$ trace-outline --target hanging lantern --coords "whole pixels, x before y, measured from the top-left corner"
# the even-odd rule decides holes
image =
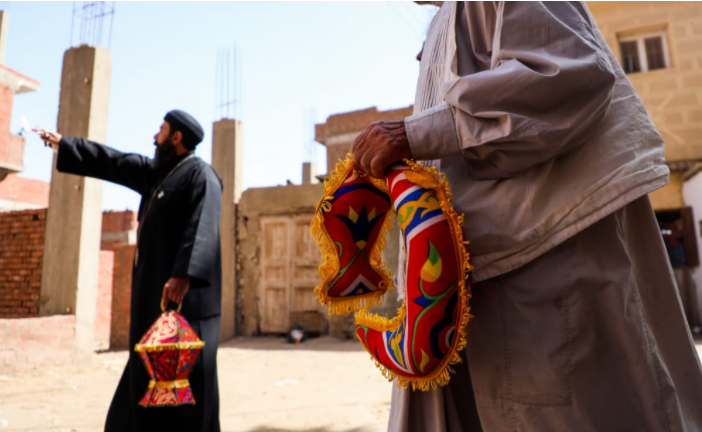
[[[157,407],[195,404],[188,377],[200,351],[205,345],[180,313],[180,305],[177,311],[164,311],[135,347],[135,351],[138,352],[144,363],[151,379],[148,388],[139,405],[146,407]]]

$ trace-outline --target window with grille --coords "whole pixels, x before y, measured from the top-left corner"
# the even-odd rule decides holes
[[[619,37],[619,45],[621,57],[621,63],[624,70],[627,74],[669,68],[670,66],[667,43],[665,32],[660,31],[651,33],[642,33],[624,37]]]

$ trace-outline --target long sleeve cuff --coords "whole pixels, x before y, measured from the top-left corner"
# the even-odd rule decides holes
[[[56,168],[59,172],[64,173],[78,175],[88,175],[84,162],[84,158],[78,145],[89,146],[90,142],[77,137],[66,136],[62,136],[56,151]]]
[[[430,160],[439,159],[443,157],[459,155],[461,150],[454,117],[451,107],[446,103],[437,106],[421,112],[405,119],[405,127],[412,155],[415,160]]]
[[[65,148],[72,146],[73,142],[70,137],[62,136],[62,137],[56,150],[56,156],[57,160],[56,167],[59,172],[63,172],[63,165],[65,165],[65,161],[69,156],[70,149]]]

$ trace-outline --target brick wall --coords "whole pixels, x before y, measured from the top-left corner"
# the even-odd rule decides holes
[[[346,155],[350,152],[351,144],[346,145],[337,145],[327,146],[327,174],[332,172],[333,169],[335,169],[336,165],[340,160],[346,160]]]
[[[665,141],[666,160],[671,161],[702,158],[702,5],[698,2],[588,2],[589,7],[609,46],[621,62],[622,58],[619,43],[620,36],[659,31],[665,35],[671,64],[669,68],[627,75],[631,81],[652,119]]]
[[[9,132],[10,128],[14,95],[10,88],[5,85],[0,84],[0,134],[5,134]]]
[[[39,209],[4,213],[0,214],[0,318],[13,318],[36,317],[39,312],[39,296],[41,284],[41,275],[43,258],[44,234],[46,219],[46,209]]]
[[[96,305],[95,328],[95,348],[101,350],[109,348],[110,339],[111,317],[112,290],[113,278],[114,252],[110,251],[100,251],[100,261],[99,270],[98,289]]]
[[[75,315],[61,315],[48,317],[17,319],[0,319],[0,370],[2,374],[7,374],[38,369],[45,366],[53,366],[71,363],[73,358],[73,343],[75,320]]]
[[[0,182],[0,211],[5,211],[20,210],[28,208],[43,208],[48,207],[50,184],[46,182],[38,180],[19,177],[15,174],[10,174],[4,180]]]
[[[670,181],[667,186],[656,190],[649,194],[649,198],[655,211],[661,211],[679,209],[685,206],[682,194],[682,188],[684,181],[684,172],[670,172]]]
[[[702,159],[702,5],[698,2],[587,2],[589,7],[609,46],[621,63],[622,57],[619,42],[620,37],[659,31],[665,36],[670,63],[670,68],[627,74],[664,140],[666,162]],[[655,211],[682,207],[682,174],[672,174],[670,183],[649,196]]]
[[[101,249],[113,251],[113,274],[110,282],[111,294],[109,340],[109,349],[128,349],[129,336],[131,280],[136,237],[137,221],[137,213],[133,211],[109,211],[103,213]]]
[[[347,133],[357,133],[361,131],[374,121],[403,119],[412,115],[413,106],[383,111],[378,111],[377,107],[336,114],[329,116],[324,124],[319,124],[315,125],[315,140],[324,143],[329,139]]]
[[[124,211],[107,211],[103,212],[102,227],[102,232],[112,232],[136,230],[137,224],[137,214],[133,211],[128,210]]]
[[[114,273],[112,283],[112,298],[110,340],[110,349],[125,349],[129,347],[130,298],[131,296],[131,282],[135,245],[128,245],[114,250]]]
[[[126,210],[128,211],[109,211],[103,212],[102,226],[101,250],[115,250],[123,246],[135,243],[137,226],[137,212]]]
[[[384,111],[378,111],[376,107],[360,110],[332,115],[328,117],[325,123],[315,125],[315,140],[325,145],[327,149],[327,172],[331,172],[335,167],[339,159],[345,159],[346,154],[350,151],[354,139],[372,122],[383,120],[396,120],[403,119],[412,115],[413,105],[408,107]]]
[[[0,84],[0,166],[7,164],[11,166],[21,167],[23,163],[24,147],[24,139],[19,136],[10,134],[10,124],[14,94],[7,86]]]
[[[75,315],[43,317],[38,317],[38,304],[40,290],[46,216],[46,209],[0,213],[0,372],[9,373],[35,369],[44,365],[66,364],[72,361]],[[111,246],[116,250],[104,250],[100,252],[100,260],[95,325],[95,349],[122,349],[128,347],[128,337],[131,287],[131,274],[135,245],[123,245],[116,240]],[[132,212],[106,212],[103,218],[107,232],[128,232],[136,229],[136,215]]]

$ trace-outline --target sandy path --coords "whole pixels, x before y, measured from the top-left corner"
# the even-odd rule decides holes
[[[290,345],[279,339],[265,338],[238,338],[220,346],[219,359],[222,430],[232,432],[304,431],[317,432],[381,432],[386,430],[391,388],[356,341],[340,341],[328,338],[312,340],[300,345]],[[101,431],[109,403],[124,366],[127,352],[97,353],[91,365],[4,376],[0,375],[0,431],[67,432],[88,432]],[[702,343],[696,347],[702,357]]]
[[[239,338],[222,345],[218,353],[222,431],[237,432],[297,431],[334,432],[380,432],[386,430],[391,388],[356,341],[339,341],[329,338],[311,340],[297,346],[286,344],[282,339],[260,338],[255,339]],[[0,377],[0,431],[73,432],[101,432],[108,407],[127,358],[127,352],[96,354],[90,366],[65,368]]]

